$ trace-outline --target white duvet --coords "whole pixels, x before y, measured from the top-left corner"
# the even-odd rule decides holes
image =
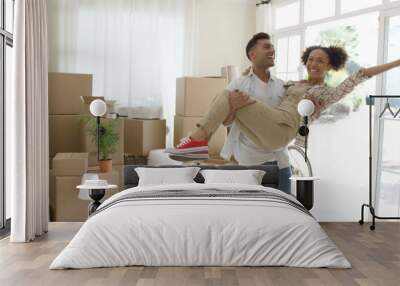
[[[279,266],[349,268],[350,264],[341,252],[330,239],[314,218],[290,205],[262,200],[241,198],[242,199],[224,198],[186,198],[181,200],[174,198],[164,199],[133,201],[125,201],[111,206],[88,219],[73,239],[51,264],[50,269],[108,267],[135,265],[158,266]],[[175,185],[136,187],[126,190],[115,195],[104,202],[100,208],[128,193],[159,190],[201,190],[205,188],[214,188],[229,190],[263,190],[282,195],[296,202],[294,198],[277,190],[260,186],[221,184],[181,184]]]

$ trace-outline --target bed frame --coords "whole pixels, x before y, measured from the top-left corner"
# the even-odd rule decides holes
[[[201,168],[202,170],[206,169],[229,170],[246,170],[250,169],[263,170],[266,172],[262,180],[262,185],[267,187],[278,188],[279,176],[279,169],[277,165],[259,165],[251,166],[229,165],[218,166],[212,165],[200,165],[195,167]],[[176,168],[189,167],[187,166],[173,165],[159,166],[137,165],[124,165],[124,189],[135,187],[138,185],[139,178],[135,170],[136,167],[157,168]],[[194,179],[198,183],[204,183],[204,179],[200,173]]]

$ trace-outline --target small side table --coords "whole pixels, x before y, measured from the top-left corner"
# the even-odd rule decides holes
[[[117,185],[96,186],[83,184],[78,186],[77,185],[77,189],[88,189],[89,191],[89,196],[93,201],[89,204],[88,208],[88,212],[89,216],[94,212],[97,210],[97,209],[101,204],[100,200],[104,197],[106,190],[111,189],[117,188]]]
[[[313,208],[314,200],[314,181],[321,180],[317,177],[290,177],[290,180],[295,181],[296,181],[296,197],[298,201],[302,203],[307,210],[311,210]]]

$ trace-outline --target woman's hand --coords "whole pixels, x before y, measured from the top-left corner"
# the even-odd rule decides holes
[[[320,115],[324,106],[323,103],[323,101],[321,100],[316,99],[312,98],[313,99],[310,99],[313,103],[315,107],[315,111],[314,112],[311,116],[313,119],[317,119]]]
[[[236,90],[229,93],[229,98],[231,113],[233,113],[240,109],[244,107],[255,103],[256,101],[246,94],[237,90]]]

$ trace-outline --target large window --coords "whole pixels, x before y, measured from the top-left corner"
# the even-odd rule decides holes
[[[2,234],[6,225],[6,221],[10,218],[10,194],[6,192],[5,187],[5,144],[5,132],[6,126],[5,109],[6,99],[11,92],[11,75],[13,63],[12,61],[13,31],[14,0],[0,0],[0,57],[1,61],[0,74],[0,229],[3,229]]]
[[[330,17],[335,15],[335,0],[305,0],[304,3],[304,21],[306,22],[320,19]]]
[[[379,121],[380,130],[378,143],[380,147],[379,151],[377,169],[377,205],[378,215],[383,216],[400,216],[400,148],[398,148],[400,124],[400,117],[393,118],[388,110],[385,112]],[[385,41],[386,61],[392,61],[399,58],[400,42],[400,15],[388,17],[385,22],[387,34]],[[383,89],[383,93],[389,95],[400,95],[400,69],[395,69],[386,73]],[[389,100],[392,111],[396,113],[400,107],[400,99]],[[386,102],[382,102],[383,107]]]
[[[356,87],[354,91],[322,113],[319,119],[312,124],[310,140],[310,156],[312,160],[313,169],[318,170],[318,174],[323,176],[324,182],[329,186],[339,191],[330,199],[339,203],[338,198],[341,195],[352,197],[355,200],[347,200],[345,206],[340,210],[340,214],[345,217],[357,216],[358,206],[361,202],[356,197],[362,198],[363,194],[367,194],[368,186],[367,158],[368,154],[368,109],[365,98],[370,94],[375,94],[376,77]],[[349,59],[344,69],[336,72],[330,71],[324,81],[330,86],[336,86],[361,67],[371,66],[377,64],[378,30],[379,24],[378,13],[372,13],[330,22],[313,26],[307,28],[305,34],[305,47],[317,44],[325,46],[335,45],[343,47],[349,55]],[[338,194],[343,190],[347,190],[347,194]],[[327,215],[326,209],[320,215]]]
[[[341,12],[344,13],[362,9],[364,8],[368,8],[374,6],[382,4],[382,1],[384,0],[356,0],[358,1],[341,0]]]
[[[278,29],[296,25],[299,24],[300,18],[300,1],[298,0],[296,1],[288,1],[284,2],[281,6],[276,7],[275,12],[275,25],[276,29]]]
[[[272,1],[272,22],[265,21],[269,26],[265,29],[271,32],[276,48],[276,61],[275,74],[284,80],[308,78],[306,71],[300,63],[300,53],[308,46],[319,44],[326,46],[332,45],[344,47],[349,55],[349,60],[344,69],[337,72],[329,72],[325,82],[331,86],[337,86],[348,76],[360,68],[375,65],[391,59],[389,54],[393,52],[393,59],[398,57],[400,38],[400,20],[394,18],[383,28],[382,17],[388,13],[400,16],[400,0],[359,0],[355,1],[341,0],[283,0],[281,1]],[[359,219],[360,205],[368,200],[368,107],[365,100],[368,95],[382,93],[382,86],[386,84],[386,93],[400,94],[399,68],[388,73],[386,80],[381,76],[369,80],[355,88],[353,92],[324,112],[320,118],[312,123],[309,141],[309,153],[315,175],[321,178],[317,185],[316,204],[312,211],[317,219],[325,221],[333,220],[354,221]],[[374,142],[383,152],[382,157],[381,178],[377,178],[381,189],[381,206],[379,210],[384,215],[389,213],[393,215],[400,213],[400,181],[398,177],[400,173],[400,160],[396,152],[391,155],[389,151],[395,148],[398,127],[399,121],[385,120],[383,140],[378,142],[377,134],[374,134]],[[384,59],[382,48],[378,50],[384,41],[385,35],[389,37],[388,57]]]
[[[289,36],[281,37],[277,39],[276,54],[276,75],[280,78],[284,80],[298,80],[299,78],[300,55],[301,49],[300,39],[300,35],[291,35]]]

